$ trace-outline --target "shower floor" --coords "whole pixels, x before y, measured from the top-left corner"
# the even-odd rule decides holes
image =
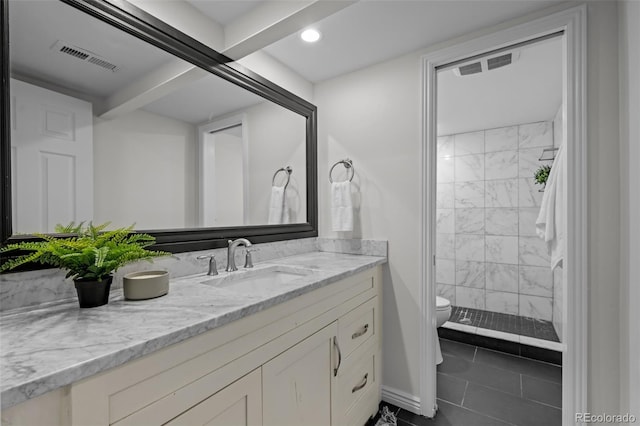
[[[452,306],[452,312],[449,321],[464,325],[492,330],[500,332],[529,337],[554,342],[560,342],[552,322],[539,319],[476,309],[456,306]]]

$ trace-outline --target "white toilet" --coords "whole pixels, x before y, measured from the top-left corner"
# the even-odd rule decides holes
[[[449,300],[445,298],[437,296],[436,299],[436,326],[439,327],[443,325],[450,317],[451,313],[451,305]],[[443,360],[441,352],[439,339],[437,337],[436,342],[436,356],[437,364],[443,363]]]

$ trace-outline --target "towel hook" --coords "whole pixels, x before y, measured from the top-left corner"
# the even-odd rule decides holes
[[[290,181],[290,177],[293,172],[293,170],[290,166],[286,166],[286,167],[279,168],[274,174],[272,180],[272,186],[275,186],[275,179],[279,172],[285,172],[287,177],[286,183],[283,187],[286,189]]]
[[[353,161],[348,158],[347,158],[343,160],[340,160],[333,165],[330,170],[329,175],[329,180],[332,184],[334,182],[332,178],[332,173],[335,167],[340,164],[343,164],[344,166],[347,170],[347,176],[349,175],[349,171],[351,171],[351,177],[347,179],[350,183],[352,181],[355,173],[355,168],[353,165]]]

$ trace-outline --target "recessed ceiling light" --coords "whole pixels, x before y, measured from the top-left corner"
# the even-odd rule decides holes
[[[311,29],[307,29],[301,33],[301,38],[306,42],[315,42],[319,40],[320,38],[320,34],[317,30]]]

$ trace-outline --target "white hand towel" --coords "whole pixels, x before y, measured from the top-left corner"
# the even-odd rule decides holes
[[[287,201],[286,192],[284,187],[272,186],[269,211],[268,224],[285,224],[289,222],[289,210]]]
[[[343,182],[333,182],[331,185],[331,208],[333,231],[353,231],[353,206],[351,196],[350,181],[345,181]]]
[[[563,199],[564,187],[564,175],[565,151],[563,144],[559,149],[555,159],[548,179],[545,188],[541,203],[540,211],[536,221],[536,234],[545,241],[550,255],[550,265],[552,270],[561,264],[564,256],[564,231],[563,227],[564,213],[564,203]]]

